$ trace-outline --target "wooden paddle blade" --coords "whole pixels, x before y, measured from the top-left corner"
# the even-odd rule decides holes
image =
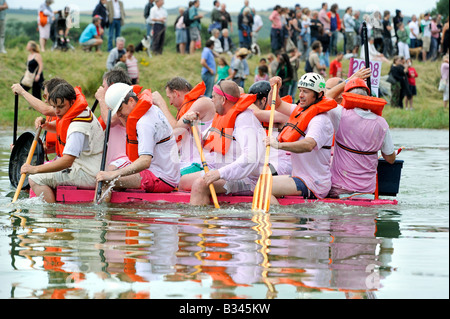
[[[254,193],[253,197],[252,210],[255,211],[262,211],[267,213],[270,208],[270,202],[272,194],[273,177],[271,172],[269,166],[264,166],[263,171],[258,180]]]

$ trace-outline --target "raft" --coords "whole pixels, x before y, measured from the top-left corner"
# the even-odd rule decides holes
[[[380,159],[378,165],[378,193],[373,196],[375,198],[367,198],[367,194],[362,195],[358,194],[338,199],[333,198],[317,199],[306,199],[300,196],[285,196],[278,199],[279,204],[285,206],[320,202],[334,204],[342,204],[350,206],[364,206],[362,207],[385,205],[397,205],[398,201],[395,198],[399,190],[401,171],[403,164],[403,160],[396,160],[393,165],[387,163],[384,159]],[[189,204],[190,198],[190,192],[180,191],[174,191],[170,193],[148,193],[142,190],[136,189],[128,189],[121,191],[112,191],[110,203],[116,204],[137,203],[172,203]],[[73,204],[80,203],[90,203],[94,202],[95,196],[95,190],[79,188],[75,186],[58,186],[55,191],[57,202]],[[219,203],[232,204],[247,203],[251,203],[253,199],[253,195],[217,195]],[[30,197],[36,196],[30,189]],[[395,197],[393,198],[379,198],[379,196]]]

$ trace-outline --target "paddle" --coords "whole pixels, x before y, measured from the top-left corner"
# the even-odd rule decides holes
[[[14,114],[14,121],[13,138],[13,145],[15,145],[17,138],[17,134],[18,116],[18,110],[19,100],[19,96],[17,93],[15,96]]]
[[[106,162],[106,157],[108,146],[109,137],[112,111],[113,110],[109,109],[108,114],[107,124],[105,134],[105,135],[102,158],[101,164],[100,171],[104,171],[105,170]],[[102,188],[102,181],[99,181],[97,187],[97,191],[96,196],[94,200],[95,203],[99,204],[100,196],[101,198]]]
[[[369,50],[368,45],[368,35],[366,22],[364,21],[362,24],[362,40],[364,44],[365,63],[366,67],[366,68],[370,68]],[[371,95],[371,81],[370,76],[369,76],[366,81],[367,81],[367,85],[369,89],[369,95]]]
[[[92,113],[94,113],[98,104],[99,103],[97,99],[96,99],[94,103],[92,108],[91,109]]]
[[[265,161],[263,169],[261,174],[256,185],[253,197],[252,208],[253,211],[263,211],[267,213],[269,210],[272,193],[272,185],[273,179],[271,171],[269,165],[270,149],[270,145],[267,145],[266,150]],[[273,93],[272,97],[270,119],[269,123],[268,136],[272,136],[274,118],[275,110],[275,105],[277,90],[277,85],[275,84],[273,88]]]
[[[27,157],[26,164],[30,164],[32,160],[39,138],[40,133],[43,127],[39,126],[36,132],[34,139]],[[23,185],[25,181],[26,175],[25,173],[22,173],[14,196],[12,202],[13,203],[17,200]],[[45,119],[43,119],[41,123],[43,124],[45,123]]]
[[[209,169],[205,159],[198,131],[196,126],[192,122],[185,119],[183,119],[184,124],[189,124],[191,125],[192,133],[193,136],[199,153],[205,173],[209,173]],[[210,191],[213,202],[216,209],[220,209],[220,208],[215,190],[214,185],[211,183],[209,186]]]

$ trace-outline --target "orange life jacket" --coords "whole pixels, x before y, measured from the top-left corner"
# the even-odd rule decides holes
[[[133,87],[133,91],[137,96],[140,93],[143,87],[138,85],[134,85],[131,87]],[[106,131],[106,124],[104,120],[103,120],[101,116],[98,119],[104,131],[105,129]]]
[[[146,89],[139,95],[139,99],[136,105],[132,111],[127,118],[126,127],[127,140],[126,145],[126,152],[128,157],[131,161],[135,161],[139,157],[138,152],[138,145],[136,125],[140,118],[145,115],[152,105],[152,95],[150,89]]]
[[[367,109],[380,116],[382,116],[382,112],[384,107],[388,102],[383,99],[379,98],[370,96],[365,96],[353,93],[344,92],[346,93],[342,93],[343,99],[342,106],[347,109],[359,108],[363,109]]]
[[[45,135],[46,153],[49,154],[55,153],[56,151],[57,137],[56,133],[50,132],[47,131]],[[47,116],[46,119],[47,124],[56,120],[56,117],[54,116]]]
[[[233,133],[237,116],[248,108],[252,104],[256,101],[256,95],[252,94],[243,94],[240,98],[226,114],[222,115],[216,114],[213,120],[211,128],[209,129],[207,138],[204,144],[204,149],[213,152],[222,153],[223,156],[227,153],[233,139]]]
[[[200,82],[202,83],[197,84],[191,91],[184,96],[184,98],[182,106],[178,112],[176,116],[177,121],[186,113],[187,113],[196,100],[202,96],[203,96],[206,90],[206,87],[204,82]]]
[[[332,99],[327,98],[323,97],[321,101],[308,107],[309,108],[303,109],[299,104],[291,115],[288,122],[283,128],[278,137],[279,142],[294,142],[298,140],[301,136],[305,136],[304,132],[307,128],[311,120],[317,115],[329,111],[337,106],[337,102]]]
[[[57,139],[56,152],[59,157],[61,157],[63,153],[66,142],[67,136],[67,132],[70,124],[75,121],[88,122],[92,122],[94,118],[93,112],[89,112],[89,115],[86,117],[82,117],[78,116],[89,106],[84,95],[83,95],[80,87],[75,87],[76,99],[74,103],[62,118],[56,120],[56,133]]]
[[[291,96],[289,95],[282,97],[281,100],[290,104],[294,103],[293,102],[293,100]],[[262,125],[263,127],[266,131],[266,135],[268,134],[269,122],[262,122]],[[271,110],[271,106],[272,105],[268,104],[265,109],[266,111],[270,111]]]

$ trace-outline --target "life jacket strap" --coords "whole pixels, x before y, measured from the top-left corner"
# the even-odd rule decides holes
[[[343,145],[336,140],[336,145],[337,145],[344,150],[355,154],[364,155],[372,155],[377,154],[377,151],[373,152],[365,151],[356,150]]]

